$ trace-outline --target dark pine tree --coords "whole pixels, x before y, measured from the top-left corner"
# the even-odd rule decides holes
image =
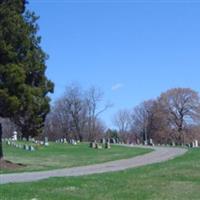
[[[0,0],[0,117],[9,118],[21,128],[22,136],[27,138],[30,136],[35,136],[41,133],[44,123],[45,118],[50,108],[49,104],[50,100],[47,95],[49,92],[53,92],[54,85],[45,75],[46,67],[45,63],[47,56],[40,46],[41,38],[37,36],[38,26],[36,22],[38,18],[34,12],[26,11],[25,6],[27,1],[21,0]],[[3,158],[2,148],[0,148],[0,158]]]

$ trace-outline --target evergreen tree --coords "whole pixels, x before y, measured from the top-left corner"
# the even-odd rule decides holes
[[[40,133],[43,127],[45,118],[49,110],[49,104],[50,100],[47,94],[53,91],[54,86],[52,82],[48,80],[45,75],[46,67],[45,63],[47,56],[42,49],[40,45],[41,37],[37,36],[38,26],[36,22],[38,18],[34,12],[26,11],[25,9],[26,1],[22,0],[0,0],[0,117],[9,118],[21,128],[22,136],[27,138],[30,136],[34,136]]]

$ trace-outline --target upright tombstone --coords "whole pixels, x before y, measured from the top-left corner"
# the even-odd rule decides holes
[[[198,144],[198,140],[194,140],[192,146],[193,148],[197,148],[199,145]]]
[[[102,146],[97,143],[95,145],[96,150],[97,149],[102,149]]]
[[[112,143],[115,144],[116,144],[116,139],[114,138],[112,138]]]
[[[90,148],[96,148],[96,142],[90,142]]]
[[[198,147],[199,147],[198,140],[195,140],[195,146]]]
[[[106,142],[105,138],[102,138],[101,141],[102,144],[105,144]]]
[[[32,142],[30,141],[32,141],[32,137],[30,135],[28,138],[28,141]]]
[[[24,146],[24,150],[29,151],[29,147],[26,143]]]
[[[70,144],[74,145],[77,145],[77,142],[73,139],[72,138],[72,143]]]
[[[13,134],[12,140],[15,141],[17,141],[17,131],[14,131]]]
[[[148,141],[146,139],[144,142],[145,147],[146,146],[148,145]]]
[[[29,147],[29,151],[35,151],[35,148],[34,147],[30,145]]]
[[[63,143],[66,144],[67,142],[66,138],[64,138]]]
[[[44,140],[44,146],[49,146],[48,139],[48,137],[45,137]]]
[[[111,148],[110,143],[111,142],[106,142],[105,147],[106,149],[110,149]]]
[[[154,146],[153,139],[151,137],[149,141],[150,146]]]

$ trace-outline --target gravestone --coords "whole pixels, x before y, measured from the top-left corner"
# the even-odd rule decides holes
[[[63,143],[65,143],[66,145],[67,142],[66,138],[64,138]]]
[[[29,146],[29,151],[35,151],[35,148],[33,146]]]
[[[44,140],[44,146],[49,146],[48,139],[48,137],[45,137]]]
[[[102,140],[101,138],[101,143],[104,144],[106,143],[106,141],[104,137]]]
[[[198,140],[195,140],[194,143],[195,143],[195,147],[199,147]]]
[[[192,147],[195,148],[199,147],[198,142],[198,140],[194,140],[192,144]]]
[[[175,147],[176,145],[174,141],[172,141],[172,146]]]
[[[153,139],[150,138],[149,143],[151,146],[154,146]]]
[[[77,143],[73,138],[71,142],[73,142],[70,144],[74,145],[77,145]]]
[[[92,148],[96,148],[96,142],[90,142],[90,147]]]
[[[145,147],[146,146],[148,145],[148,141],[145,140],[144,143]]]
[[[17,141],[17,131],[14,131],[13,134],[12,140],[15,141]]]
[[[110,143],[111,142],[106,142],[105,147],[106,149],[110,149],[111,148]]]
[[[29,146],[25,144],[24,146],[24,150],[29,151]]]
[[[115,138],[111,138],[111,142],[112,144],[116,144],[116,142]]]
[[[32,138],[32,142],[35,143],[36,143],[36,142],[35,138]]]
[[[102,146],[97,143],[96,142],[95,148],[98,149],[102,149]]]
[[[28,138],[28,141],[32,142],[30,141],[32,141],[32,137],[30,135]]]

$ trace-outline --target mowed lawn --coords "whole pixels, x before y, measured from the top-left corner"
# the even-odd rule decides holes
[[[53,178],[37,182],[1,185],[0,196],[2,200],[56,200],[54,199],[63,200],[89,200],[93,199],[98,200],[200,200],[200,149],[195,149],[193,150],[189,150],[185,155],[166,162],[120,172],[100,174],[81,177],[61,178]]]
[[[29,171],[48,170],[52,169],[65,168],[76,166],[81,166],[99,163],[133,157],[139,155],[147,153],[151,151],[150,149],[134,148],[125,147],[113,145],[111,149],[95,149],[89,148],[89,144],[85,143],[82,143],[75,146],[68,144],[62,144],[50,143],[49,147],[40,147],[37,151],[33,152],[26,151],[22,149],[20,149],[10,146],[4,144],[3,148],[4,150],[5,160],[11,161],[15,163],[20,163],[26,165],[26,167],[22,167],[11,171],[12,170],[1,169],[0,172],[1,173]]]

